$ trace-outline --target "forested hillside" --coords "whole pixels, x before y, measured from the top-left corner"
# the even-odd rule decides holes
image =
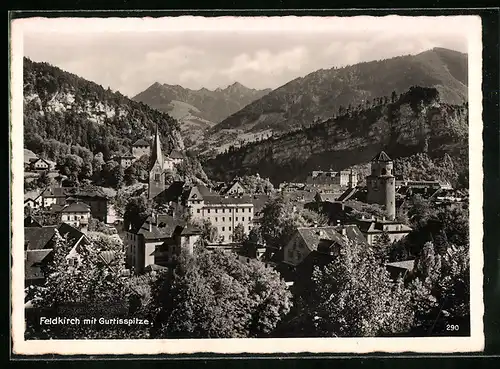
[[[230,178],[235,175],[252,174],[258,172],[261,176],[270,178],[273,183],[304,180],[308,172],[319,169],[327,169],[341,170],[355,165],[367,163],[382,149],[395,159],[408,157],[420,153],[431,160],[443,161],[445,155],[454,162],[457,174],[467,169],[468,157],[468,104],[454,105],[442,102],[438,90],[433,88],[414,87],[394,100],[386,96],[376,100],[376,104],[365,109],[351,109],[336,117],[278,137],[273,137],[264,141],[248,144],[238,149],[232,147],[226,152],[206,161],[204,168],[207,173],[220,180]],[[405,162],[400,160],[398,165],[404,169]],[[406,162],[411,166],[411,160]]]
[[[60,156],[76,150],[69,147],[77,147],[76,151],[90,150],[93,154],[101,152],[106,160],[116,153],[128,152],[133,142],[140,138],[148,139],[158,124],[165,150],[174,148],[183,149],[184,145],[179,132],[179,123],[167,114],[152,109],[146,105],[129,99],[117,92],[111,90],[45,63],[38,63],[24,58],[24,146],[36,153],[56,162]]]

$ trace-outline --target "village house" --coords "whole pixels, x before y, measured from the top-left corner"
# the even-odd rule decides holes
[[[237,178],[230,182],[231,183],[221,185],[218,189],[218,192],[222,195],[241,195],[246,194],[248,193],[247,189],[243,186],[238,178]]]
[[[183,162],[184,158],[184,157],[180,151],[173,149],[167,157],[167,158],[171,160],[174,165],[177,165]]]
[[[49,162],[41,158],[32,158],[34,159],[30,159],[30,169],[34,171],[47,171],[51,169],[51,166]]]
[[[125,236],[124,244],[126,255],[126,263],[128,267],[133,268],[135,273],[141,273],[145,271],[148,266],[153,265],[165,266],[172,262],[174,254],[178,255],[184,246],[188,252],[192,252],[195,243],[199,238],[201,231],[193,227],[185,227],[184,222],[169,215],[165,214],[157,214],[153,213],[135,230],[131,225]]]
[[[346,247],[348,240],[355,241],[364,244],[368,247],[366,240],[356,225],[347,225],[345,226],[309,227],[299,227],[290,241],[284,248],[283,259],[284,263],[292,266],[296,266],[302,263],[307,256],[313,251],[315,251],[326,254],[330,254],[335,251],[335,247]]]
[[[306,184],[311,185],[317,186],[326,185],[337,185],[343,187],[347,186],[352,187],[356,187],[358,181],[357,178],[357,173],[353,171],[344,171],[336,172],[331,170],[329,171],[313,171],[308,175],[306,180]]]
[[[81,228],[87,227],[91,216],[91,210],[90,206],[84,203],[76,201],[74,202],[71,200],[69,204],[64,207],[60,210],[61,222],[66,223],[74,227]]]
[[[126,169],[131,166],[136,159],[137,158],[133,155],[127,154],[123,155],[117,155],[113,157],[113,160],[120,164],[121,167],[125,169]]]
[[[383,233],[387,234],[391,242],[395,242],[407,236],[412,230],[410,227],[395,220],[389,220],[384,217],[381,219],[377,219],[374,217],[368,218],[362,215],[362,218],[356,221],[356,224],[367,240],[368,244],[373,245]]]
[[[34,198],[34,199],[29,197],[24,200],[24,207],[28,207],[32,209],[37,209],[41,207],[42,205],[42,198],[40,195]]]
[[[132,154],[135,158],[136,160],[140,158],[145,155],[150,155],[150,146],[148,142],[143,139],[138,139],[137,141],[133,143],[132,148]]]

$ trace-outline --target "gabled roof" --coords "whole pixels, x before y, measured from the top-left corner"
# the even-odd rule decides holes
[[[33,164],[37,163],[38,161],[42,161],[49,166],[50,166],[50,163],[44,159],[42,158],[32,158],[34,159],[30,159],[30,162]]]
[[[138,140],[134,142],[132,146],[149,146],[149,143],[143,139],[138,139]]]
[[[25,250],[30,250],[49,249],[53,247],[51,241],[57,227],[55,226],[48,226],[44,227],[24,227],[24,238]]]
[[[28,215],[24,220],[24,227],[42,227],[41,223],[40,222],[37,218],[32,215]]]
[[[183,159],[184,157],[181,152],[175,149],[174,149],[170,152],[169,157],[172,159]]]
[[[40,249],[36,250],[30,250],[26,251],[25,266],[25,280],[43,279],[44,275],[41,268],[42,264],[46,262],[47,257],[52,253],[53,249]]]
[[[80,202],[74,202],[76,203],[72,203],[64,207],[61,211],[63,213],[83,212],[90,212],[90,206],[84,203]]]
[[[391,162],[392,160],[384,151],[380,151],[372,160],[372,161],[377,162]]]
[[[189,225],[185,226],[187,227],[182,228],[181,235],[183,236],[196,235],[200,235],[204,232],[201,229],[195,226]]]
[[[301,227],[297,229],[298,233],[305,243],[309,250],[317,250],[323,252],[327,252],[333,244],[337,244],[341,246],[347,246],[346,241],[344,237],[352,241],[356,241],[366,245],[367,243],[365,238],[356,225],[347,225],[345,226],[310,227]],[[345,229],[345,237],[342,233],[342,229]],[[321,250],[317,249],[321,244]]]
[[[179,219],[176,219],[170,215],[165,214],[156,215],[156,220],[153,216],[149,216],[135,233],[143,235],[145,239],[157,239],[168,238],[172,237],[173,233],[177,227],[177,226],[184,225],[183,221]],[[151,223],[151,231],[149,226]]]
[[[334,193],[322,193],[318,192],[316,195],[322,203],[323,202],[334,202],[338,198],[338,194]]]

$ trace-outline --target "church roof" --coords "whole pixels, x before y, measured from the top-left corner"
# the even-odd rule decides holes
[[[389,162],[393,160],[383,151],[380,151],[372,160],[372,161],[381,162]]]
[[[158,161],[160,168],[164,168],[164,160],[161,147],[161,143],[158,128],[157,126],[155,136],[153,141],[153,145],[151,151],[151,155],[149,165],[149,171],[151,171],[154,166]]]

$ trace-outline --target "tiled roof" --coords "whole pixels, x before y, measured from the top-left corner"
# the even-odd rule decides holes
[[[383,162],[389,162],[393,160],[383,151],[380,151],[372,160],[372,161]]]
[[[99,255],[108,265],[110,264],[116,259],[117,255],[115,251],[109,250],[104,250],[99,253]]]
[[[85,234],[79,230],[66,223],[62,223],[58,228],[59,234],[68,240],[69,240],[73,242],[73,246],[83,235],[85,238]]]
[[[190,225],[188,225],[182,229],[181,234],[182,235],[199,235],[203,233],[202,230],[197,227]]]
[[[358,190],[357,188],[348,188],[345,192],[340,195],[337,200],[340,201],[346,201],[350,199]]]
[[[210,196],[204,196],[204,200],[206,204],[217,205],[215,204],[226,205],[235,204],[233,205],[242,204],[252,204],[252,199],[251,197],[247,195],[235,197],[229,196],[212,195]]]
[[[61,210],[61,212],[65,213],[82,212],[90,212],[90,206],[84,203],[80,202],[76,202],[68,205]]]
[[[138,140],[134,142],[132,146],[149,146],[149,143],[143,139],[138,139]]]
[[[318,193],[317,195],[319,198],[321,202],[333,202],[337,200],[338,194],[334,193]]]
[[[37,250],[30,250],[26,251],[25,270],[25,279],[29,280],[38,279],[43,279],[44,275],[41,268],[41,264],[43,264],[45,259],[52,253],[53,249],[39,249]]]
[[[333,242],[343,246],[347,245],[342,233],[342,229],[345,228],[346,232],[345,238],[365,244],[367,244],[366,240],[358,228],[353,225],[348,225],[346,226],[340,226],[332,227],[334,226],[322,227],[301,227],[297,229],[300,235],[310,250],[317,250],[319,245],[323,242],[323,247],[329,248]]]
[[[153,216],[149,216],[143,223],[140,228],[136,233],[143,235],[145,239],[158,239],[167,238],[171,237],[176,228],[180,225],[184,225],[183,220],[175,219],[171,216],[166,214],[161,214],[156,216],[156,221],[154,221]],[[149,227],[151,223],[151,232]]]
[[[180,151],[174,149],[170,152],[169,156],[170,158],[175,159],[183,159],[184,157]]]
[[[24,232],[25,250],[34,250],[47,249],[52,248],[51,240],[55,233],[57,226],[49,226],[45,227],[25,227]]]
[[[32,215],[28,215],[24,220],[24,227],[42,227],[42,226],[39,220],[35,217]]]

